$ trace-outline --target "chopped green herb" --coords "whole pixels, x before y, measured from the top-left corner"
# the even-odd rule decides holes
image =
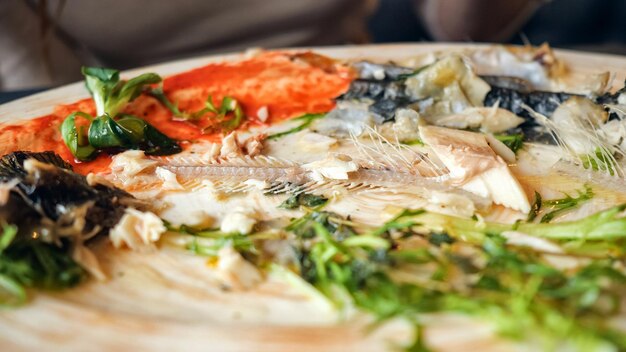
[[[303,206],[310,208],[318,207],[325,204],[328,200],[322,196],[305,193],[298,193],[292,195],[282,203],[279,206],[279,208],[290,209],[294,209]]]
[[[615,176],[615,168],[616,170],[615,160],[611,156],[610,152],[603,148],[598,147],[595,151],[594,155],[585,155],[581,156],[583,168],[588,169],[590,168],[595,171],[604,171],[608,172],[611,176]]]
[[[90,124],[93,119],[91,115],[81,112],[76,112],[69,115],[63,122],[61,126],[61,135],[70,151],[78,160],[84,161],[91,160],[96,154],[97,150],[88,143],[88,137],[83,128],[77,128],[75,120],[77,116],[88,120]]]
[[[401,140],[401,144],[408,145],[416,145],[423,146],[425,145],[423,141],[421,139],[417,138],[415,139],[408,140],[402,141]]]
[[[71,258],[69,244],[61,247],[34,239],[18,238],[16,226],[3,224],[0,240],[0,305],[14,306],[25,303],[28,297],[26,288],[38,288],[56,290],[72,287],[76,285],[86,278],[86,271]]]
[[[151,90],[150,94],[156,98],[167,108],[171,111],[174,117],[185,120],[197,120],[210,113],[212,113],[211,119],[219,122],[219,125],[222,131],[227,132],[233,131],[241,125],[246,118],[239,102],[235,99],[229,96],[223,98],[219,108],[214,105],[212,96],[210,94],[205,101],[205,107],[195,112],[184,112],[180,110],[176,104],[170,101],[160,86]]]
[[[626,289],[626,277],[615,259],[594,260],[577,271],[563,271],[546,261],[541,253],[509,248],[505,239],[491,231],[504,229],[489,223],[483,227],[472,220],[467,220],[476,225],[470,232],[483,231],[480,240],[473,234],[466,243],[465,233],[459,233],[434,243],[448,243],[449,246],[437,247],[404,248],[401,237],[385,235],[397,232],[406,233],[432,216],[442,215],[418,211],[407,211],[381,227],[360,235],[350,229],[348,236],[338,236],[325,221],[312,224],[313,236],[297,237],[310,245],[301,246],[300,263],[302,277],[341,306],[347,298],[357,306],[373,314],[380,320],[401,316],[412,321],[422,313],[459,312],[476,316],[492,323],[502,335],[515,339],[527,339],[541,342],[547,351],[567,341],[576,350],[592,350],[613,345],[620,350],[626,347],[626,335],[613,330],[606,320],[607,315],[617,312],[617,305],[607,305],[608,302],[617,302]],[[351,245],[358,238],[371,236],[387,242],[387,246]],[[418,324],[415,342],[407,348],[414,350],[427,350]],[[465,272],[477,278],[458,285],[449,285],[450,280],[458,280],[458,272]],[[413,270],[413,280],[405,273],[401,281],[393,280],[394,272]],[[447,218],[430,221],[438,224],[453,222],[458,219]],[[553,224],[531,224],[547,229]],[[307,223],[317,218],[305,216]]]
[[[238,101],[231,97],[227,96],[222,99],[219,109],[213,105],[211,95],[207,98],[205,110],[215,114],[214,119],[220,122],[221,131],[228,132],[235,130],[243,121],[245,117],[242,108]]]
[[[302,121],[302,123],[295,127],[285,131],[272,134],[266,137],[270,140],[278,139],[287,135],[295,133],[303,130],[308,127],[316,120],[325,117],[326,115],[322,113],[314,114],[310,113],[293,119],[293,121]]]
[[[423,334],[424,327],[419,324],[415,322],[414,327],[414,333],[415,335],[411,344],[405,348],[405,352],[431,352],[432,350],[427,347]]]
[[[196,238],[187,246],[187,249],[198,255],[209,256],[209,257],[218,256],[219,250],[227,246],[231,246],[236,250],[242,253],[257,252],[251,239],[244,235],[238,234],[232,234],[214,238],[211,243],[207,243]]]
[[[316,226],[321,225],[328,232],[342,239],[354,235],[353,229],[344,222],[342,220],[339,216],[333,213],[324,211],[313,211],[308,214],[300,218],[295,219],[287,226],[286,230],[293,232],[298,238],[313,238],[317,232]]]
[[[397,79],[395,80],[399,81],[403,81],[413,76],[417,75],[426,69],[431,66],[430,63],[429,65],[425,65],[420,67],[416,69],[412,72],[407,74],[402,74],[398,75]]]
[[[536,191],[535,192],[535,200],[529,212],[527,219],[528,222],[531,222],[535,220],[539,213],[542,207],[542,199],[541,194]]]
[[[524,135],[520,133],[521,134],[513,134],[509,135],[505,134],[494,135],[494,137],[504,144],[516,154],[523,146]]]
[[[456,239],[462,239],[466,242],[481,243],[487,235],[498,235],[506,231],[518,231],[533,236],[562,241],[575,241],[579,240],[592,241],[611,241],[626,238],[626,217],[622,216],[622,212],[626,209],[626,204],[604,210],[581,219],[573,221],[550,223],[535,223],[523,222],[512,224],[497,223],[458,217],[450,215],[422,211],[398,217],[375,231],[399,229],[402,224],[407,224],[406,228],[417,226],[432,231],[442,231]]]
[[[590,186],[585,185],[584,191],[580,192],[576,198],[566,194],[566,197],[559,199],[551,200],[547,200],[543,201],[543,206],[548,207],[552,210],[546,214],[542,217],[541,222],[545,223],[549,222],[557,216],[574,208],[578,207],[580,203],[590,200],[593,196],[593,192]]]
[[[423,336],[423,314],[442,313],[461,313],[492,323],[497,332],[508,338],[532,342],[544,350],[551,350],[565,343],[573,349],[582,351],[609,348],[621,350],[626,348],[626,334],[614,329],[609,318],[618,316],[621,297],[626,294],[626,274],[621,264],[626,233],[626,219],[623,215],[626,204],[602,211],[577,221],[554,223],[521,222],[510,224],[488,222],[478,218],[464,218],[421,210],[405,210],[380,227],[372,228],[314,207],[303,216],[292,220],[286,228],[286,238],[257,232],[249,235],[225,234],[215,230],[197,230],[181,227],[176,230],[195,236],[187,248],[200,255],[215,256],[222,247],[229,244],[241,252],[250,262],[266,264],[268,256],[263,253],[265,240],[285,240],[295,253],[295,266],[285,266],[283,271],[293,269],[305,281],[299,286],[309,290],[312,286],[339,308],[349,303],[375,316],[378,322],[394,318],[406,319],[416,326],[415,340],[406,350],[428,351]],[[508,231],[516,231],[560,244],[564,255],[585,256],[578,268],[563,269],[548,259],[542,251],[509,242],[504,235]],[[583,196],[544,201],[536,194],[536,217],[542,206],[567,208],[581,201]],[[306,204],[305,195],[291,197],[286,203],[287,208]]]
[[[14,239],[17,234],[17,230],[18,230],[17,226],[8,224],[2,224],[2,234],[0,238],[0,255],[2,254],[5,249],[7,249]]]
[[[436,246],[441,246],[445,244],[450,244],[454,243],[455,240],[446,233],[439,233],[435,232],[430,235],[428,239],[430,243]]]
[[[189,250],[196,254],[211,257],[218,255],[219,250],[227,246],[231,246],[236,250],[248,256],[257,253],[254,243],[256,237],[266,238],[261,234],[247,235],[236,233],[226,233],[218,229],[198,229],[184,225],[177,227],[165,222],[168,231],[176,232],[182,234],[193,236],[192,241],[185,247]]]
[[[617,256],[598,253],[582,262],[579,268],[564,270],[546,259],[544,253],[522,246],[509,244],[503,232],[513,230],[561,243],[566,252],[574,248],[580,254],[585,246],[593,251],[616,250],[608,246],[596,248],[596,244],[615,243],[619,248],[626,237],[626,221],[623,204],[577,221],[558,223],[532,223],[500,224],[419,210],[406,210],[376,229],[358,224],[327,211],[313,210],[291,222],[285,230],[292,235],[288,240],[296,255],[296,271],[307,284],[297,285],[308,290],[313,287],[340,308],[349,302],[376,317],[378,322],[393,318],[407,319],[415,325],[416,332],[414,341],[406,350],[428,351],[423,336],[423,314],[450,312],[466,314],[491,323],[503,337],[520,340],[531,340],[547,351],[566,343],[573,349],[582,351],[609,348],[620,350],[626,348],[626,335],[610,325],[610,317],[618,315],[620,298],[626,293],[626,275]],[[278,239],[261,233],[244,236],[237,234],[225,234],[215,230],[198,230],[182,227],[175,230],[193,235],[195,239],[187,248],[201,255],[214,256],[225,245],[231,245],[254,263],[261,264],[263,241]],[[553,200],[543,204],[564,204]],[[296,196],[290,203],[300,204]],[[296,276],[289,276],[292,283]]]
[[[160,86],[150,90],[150,94],[162,103],[167,109],[171,111],[174,117],[185,119],[191,119],[193,118],[192,114],[181,111],[178,107],[178,104],[171,101],[169,99],[165,94],[162,87]]]

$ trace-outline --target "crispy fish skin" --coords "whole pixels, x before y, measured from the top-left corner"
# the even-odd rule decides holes
[[[86,234],[95,231],[99,234],[104,233],[117,224],[129,202],[133,200],[133,196],[122,190],[100,184],[91,185],[84,176],[71,172],[71,166],[54,153],[50,152],[35,153],[19,151],[0,157],[0,181],[6,185],[5,192],[9,192],[5,202],[0,205],[0,218],[7,223],[16,224],[22,233],[36,228],[41,229],[57,224],[65,225],[78,221],[84,221],[81,233]],[[76,209],[87,207],[84,215]],[[75,219],[81,216],[85,219]]]

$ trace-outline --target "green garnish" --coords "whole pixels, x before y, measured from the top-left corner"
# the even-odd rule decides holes
[[[416,328],[416,338],[407,350],[428,351],[423,336],[424,314],[439,313],[463,313],[491,323],[502,336],[517,340],[532,341],[537,348],[547,350],[566,344],[573,350],[585,351],[606,348],[626,349],[626,335],[611,326],[610,318],[619,316],[619,301],[626,292],[626,275],[617,256],[626,238],[626,218],[624,205],[602,211],[580,220],[560,223],[522,223],[510,224],[494,223],[419,210],[405,210],[381,226],[373,228],[344,219],[334,213],[313,209],[303,216],[293,220],[285,229],[289,243],[296,253],[297,265],[295,270],[306,283],[296,285],[311,294],[309,287],[314,287],[338,307],[351,304],[374,315],[378,322],[394,318],[407,318]],[[194,236],[194,240],[186,247],[199,255],[215,256],[227,244],[237,249],[251,262],[264,265],[263,241],[286,238],[277,234],[255,233],[245,236],[238,234],[226,234],[216,230],[198,230],[182,227],[174,230]],[[505,231],[516,231],[560,243],[564,252],[578,255],[595,254],[581,262],[579,267],[565,270],[548,260],[543,252],[507,242]],[[287,275],[288,266],[280,270],[292,282],[297,279],[297,275]],[[293,206],[301,204],[295,196],[290,202]],[[565,204],[555,200],[546,204]],[[603,246],[612,243],[618,247]]]
[[[626,209],[626,204],[607,209],[578,220],[554,223],[536,223],[520,222],[513,224],[497,223],[458,217],[451,215],[421,211],[409,211],[403,212],[384,226],[395,226],[395,228],[406,228],[417,225],[431,232],[444,232],[453,237],[462,239],[467,242],[476,243],[481,243],[487,235],[499,235],[506,231],[518,231],[528,235],[548,239],[566,241],[611,241],[626,238],[626,217],[622,216],[622,212]],[[382,227],[376,231],[382,231],[386,227]]]
[[[591,199],[594,195],[592,190],[589,186],[585,184],[584,192],[579,191],[577,197],[573,197],[566,194],[565,198],[550,200],[544,200],[541,205],[548,208],[553,209],[542,217],[541,222],[546,223],[551,221],[555,217],[574,208],[578,207],[580,203],[584,202]]]
[[[18,238],[17,234],[18,230],[16,226],[3,224],[0,239],[0,305],[13,306],[25,303],[28,297],[27,288],[39,288],[51,290],[56,290],[73,287],[82,281],[86,276],[86,271],[71,258],[69,245],[58,246],[42,242],[41,240],[26,238]]]
[[[233,131],[241,125],[245,119],[244,113],[240,103],[235,99],[229,96],[223,98],[219,108],[215,106],[211,95],[209,95],[205,101],[205,107],[195,112],[185,112],[180,110],[177,104],[170,101],[163,91],[162,87],[151,89],[150,94],[159,100],[167,108],[171,111],[174,117],[184,120],[197,120],[206,115],[212,113],[211,119],[219,122],[221,130],[227,132]]]
[[[606,171],[612,176],[614,176],[616,167],[614,159],[611,158],[610,152],[603,148],[597,147],[594,153],[596,155],[585,155],[581,156],[582,164],[583,168],[588,169],[590,168],[595,171]]]
[[[61,133],[66,145],[78,160],[85,161],[92,159],[101,150],[113,151],[127,149],[141,149],[150,155],[167,155],[180,152],[181,148],[177,143],[140,118],[120,113],[126,105],[137,97],[148,85],[157,83],[161,81],[161,77],[153,73],[143,74],[128,81],[122,81],[119,77],[119,71],[105,68],[83,67],[82,71],[85,76],[87,87],[93,97],[96,107],[97,116],[95,117],[83,112],[76,112],[69,115],[61,125]],[[88,124],[77,127],[76,117],[87,119]]]
[[[319,225],[327,231],[342,237],[348,237],[354,235],[354,231],[337,215],[331,212],[315,210],[300,218],[294,219],[285,229],[293,233],[300,238],[314,238],[317,231],[315,227]]]
[[[523,146],[524,135],[520,133],[518,134],[512,134],[510,135],[506,134],[502,134],[494,135],[494,137],[504,144],[516,154]]]
[[[215,237],[210,243],[203,243],[196,237],[187,247],[188,250],[198,255],[213,257],[218,256],[219,250],[227,246],[231,246],[236,250],[243,253],[256,252],[256,250],[252,241],[248,236],[239,234],[230,234]]]
[[[294,209],[303,206],[310,208],[314,208],[325,204],[329,200],[324,197],[316,195],[305,193],[300,193],[292,195],[282,203],[279,206],[279,208],[290,209]]]
[[[223,98],[219,108],[217,108],[213,105],[211,96],[209,96],[205,103],[205,108],[199,111],[199,114],[203,115],[209,112],[215,114],[215,116],[211,118],[219,122],[221,130],[224,132],[229,132],[234,130],[241,125],[244,119],[243,111],[238,101],[231,97],[227,96]]]
[[[420,73],[426,69],[431,66],[430,63],[429,65],[425,65],[416,69],[412,72],[407,74],[402,74],[398,75],[397,79],[395,80],[399,81],[403,81],[407,79]]]
[[[76,128],[76,117],[84,118],[90,123],[93,121],[93,117],[86,113],[80,112],[76,112],[69,115],[63,122],[61,126],[61,134],[67,146],[72,154],[79,160],[84,161],[92,159],[96,155],[97,151],[93,146],[89,144],[87,134],[84,128]]]
[[[115,117],[127,104],[139,96],[146,86],[161,82],[161,77],[154,73],[146,73],[127,81],[120,80],[119,71],[113,69],[93,67],[82,67],[81,71],[85,77],[87,88],[93,96],[96,107],[96,114],[99,116],[105,114]]]
[[[425,145],[423,141],[421,139],[417,138],[415,139],[414,139],[402,141],[399,143],[406,145],[416,145],[423,146]]]
[[[621,349],[626,348],[626,336],[611,327],[606,317],[619,313],[618,302],[626,290],[626,277],[617,260],[605,259],[592,261],[577,270],[564,271],[545,260],[542,253],[508,246],[506,239],[497,234],[516,225],[482,223],[476,220],[461,219],[428,212],[407,210],[379,228],[360,234],[349,228],[339,233],[327,224],[328,217],[308,215],[292,223],[292,228],[303,242],[300,246],[300,272],[303,278],[340,306],[348,300],[358,307],[375,315],[380,320],[401,317],[417,322],[422,313],[455,312],[469,314],[493,323],[500,334],[509,338],[535,340],[547,351],[567,342],[576,350],[585,351],[613,345]],[[591,235],[600,219],[620,222],[622,237],[626,236],[626,219],[615,219],[616,214],[624,210],[623,206],[603,211],[566,227],[580,227],[579,234],[565,236],[558,224],[529,224],[521,230],[540,229],[537,233],[552,238],[570,238]],[[436,245],[411,247],[402,240],[413,237],[424,237]],[[417,324],[417,339],[411,348],[425,348],[421,334],[421,325]],[[305,237],[296,232],[303,227],[311,228]],[[431,227],[446,231],[447,237],[442,237],[441,232],[431,232]],[[393,275],[403,271],[402,280],[397,281]],[[475,279],[462,281],[460,275],[466,275]],[[613,238],[610,231],[604,233]]]
[[[543,223],[547,223],[553,220],[556,216],[560,215],[577,207],[582,203],[592,198],[594,194],[591,188],[586,183],[583,191],[578,191],[578,197],[573,197],[567,194],[566,194],[564,198],[548,200],[542,200],[541,195],[537,192],[535,192],[535,201],[532,206],[527,218],[528,223],[534,221],[538,216],[542,209],[550,210],[546,214],[542,216],[540,222]]]
[[[323,113],[309,113],[293,119],[293,121],[302,121],[302,123],[295,127],[285,131],[276,133],[270,135],[265,138],[271,140],[278,139],[287,135],[295,133],[303,130],[308,127],[316,120],[322,118],[327,115]]]
[[[184,112],[179,109],[177,104],[172,102],[165,94],[162,87],[161,86],[154,88],[149,91],[151,95],[161,102],[166,108],[172,112],[173,116],[183,119],[192,119],[193,114],[188,113]]]
[[[149,155],[168,155],[180,152],[180,147],[172,140],[152,126],[143,120],[131,115],[122,114],[117,120],[112,119],[107,113],[94,119],[89,130],[89,144],[95,148],[102,149],[122,148],[123,149],[140,149],[145,151]]]
[[[527,221],[530,222],[534,221],[538,215],[541,210],[542,206],[542,198],[540,193],[536,191],[535,190],[534,197],[535,195],[535,200],[531,207],[531,208],[527,217]]]
[[[246,259],[251,260],[259,253],[255,245],[255,241],[259,241],[273,239],[277,239],[280,234],[269,232],[265,233],[261,232],[246,235],[238,233],[227,233],[217,229],[207,228],[209,229],[198,229],[184,225],[177,227],[165,222],[168,231],[176,232],[183,235],[191,236],[192,240],[185,246],[186,249],[198,255],[210,257],[217,257],[220,249],[229,246],[241,253]]]

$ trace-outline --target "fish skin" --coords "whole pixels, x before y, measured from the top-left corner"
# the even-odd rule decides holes
[[[72,209],[91,203],[85,215],[85,225],[82,233],[87,233],[96,228],[100,229],[97,233],[104,233],[117,224],[123,213],[127,203],[132,201],[134,197],[123,190],[100,184],[90,185],[85,177],[71,171],[71,167],[53,152],[36,153],[19,151],[5,155],[0,160],[0,181],[5,182],[16,182],[10,190],[10,194],[6,203],[0,206],[0,216],[5,222],[17,225],[21,232],[25,232],[34,227],[42,226],[45,218],[55,223],[61,219],[73,221]]]
[[[374,101],[367,109],[371,112],[383,118],[376,122],[380,124],[389,121],[395,121],[395,110],[408,106],[416,101],[407,94],[403,78],[412,73],[415,69],[391,64],[377,64],[366,61],[363,61],[352,64],[359,72],[359,78],[351,82],[350,86],[347,92],[336,99],[339,100],[357,100],[370,99]],[[375,77],[372,71],[378,71],[381,77]]]
[[[31,158],[42,162],[56,166],[60,168],[72,171],[72,166],[64,160],[56,153],[49,151],[37,153],[21,151],[15,151],[0,158],[0,182],[7,182],[15,178],[24,178],[28,174],[24,168],[24,161]]]
[[[527,122],[533,122],[534,120],[530,113],[522,106],[526,105],[536,112],[546,116],[550,116],[560,104],[574,95],[569,93],[561,92],[551,92],[537,91],[525,92],[507,88],[492,86],[492,88],[485,98],[484,103],[485,106],[492,106],[496,104],[500,107],[508,110],[521,117],[525,118]]]
[[[529,81],[518,77],[508,76],[484,75],[479,76],[492,87],[506,88],[525,93],[535,90],[533,86]]]

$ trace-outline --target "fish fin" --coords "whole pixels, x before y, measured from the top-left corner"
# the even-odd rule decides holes
[[[17,151],[5,155],[0,158],[0,181],[5,182],[15,178],[22,179],[27,175],[27,171],[24,168],[24,160],[33,159],[44,163],[53,165],[60,168],[72,171],[72,166],[61,158],[58,154],[50,151],[40,152]]]

